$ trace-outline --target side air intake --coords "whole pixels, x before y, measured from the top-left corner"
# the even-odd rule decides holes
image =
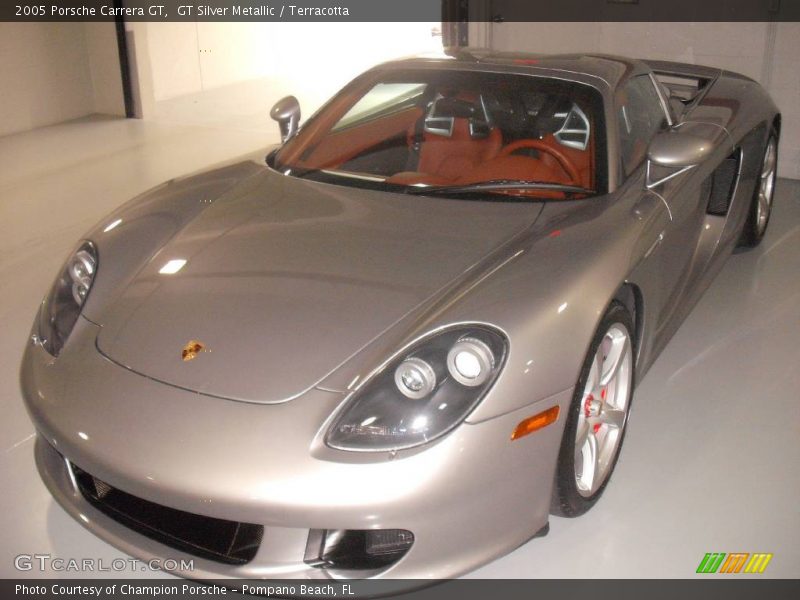
[[[741,163],[741,151],[737,150],[723,161],[705,182],[704,189],[708,189],[708,196],[707,213],[712,215],[721,216],[727,215],[737,182]]]

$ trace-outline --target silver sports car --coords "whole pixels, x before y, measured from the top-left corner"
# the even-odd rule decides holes
[[[20,368],[22,392],[38,434],[35,456],[42,478],[60,505],[95,534],[137,558],[195,559],[191,577],[306,578],[445,578],[462,574],[547,531],[549,514],[577,516],[592,508],[608,483],[623,442],[633,390],[736,246],[754,246],[765,236],[775,184],[780,115],[764,89],[744,76],[707,67],[589,55],[539,56],[460,51],[447,56],[386,63],[359,76],[300,127],[300,107],[292,96],[272,108],[284,142],[254,157],[164,184],[123,206],[89,231],[67,260],[41,306]]]

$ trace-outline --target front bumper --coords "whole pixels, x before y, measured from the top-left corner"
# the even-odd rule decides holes
[[[478,424],[464,424],[428,448],[397,455],[333,451],[318,442],[331,415],[344,399],[342,394],[314,389],[285,404],[257,405],[209,397],[156,382],[118,366],[98,353],[94,345],[98,327],[81,318],[61,356],[55,361],[38,346],[29,345],[22,364],[21,385],[27,407],[39,434],[36,446],[37,465],[47,487],[65,510],[96,535],[138,559],[194,559],[194,571],[177,573],[192,578],[346,578],[354,575],[310,566],[303,561],[310,529],[407,529],[416,537],[407,555],[391,566],[369,576],[414,579],[455,577],[521,545],[547,523],[554,469],[564,420],[513,443],[509,436],[519,421],[557,403],[566,411],[572,390],[519,410]],[[229,565],[188,555],[134,532],[95,508],[73,487],[64,458],[114,487],[148,501],[194,514],[264,525],[263,540],[254,558],[245,565]]]

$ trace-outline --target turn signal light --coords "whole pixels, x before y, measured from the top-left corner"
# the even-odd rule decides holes
[[[544,411],[522,421],[518,424],[511,436],[511,440],[513,441],[532,433],[548,425],[553,423],[557,420],[559,413],[559,406],[556,405]]]

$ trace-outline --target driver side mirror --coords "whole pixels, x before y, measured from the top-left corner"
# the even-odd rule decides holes
[[[654,188],[700,164],[709,158],[717,146],[715,141],[706,137],[687,131],[672,129],[657,134],[652,140],[648,149],[647,157],[646,184],[647,188]]]
[[[297,97],[289,95],[279,100],[275,103],[270,112],[270,117],[274,120],[278,122],[281,136],[281,142],[284,143],[293,137],[298,132],[301,113],[300,106]]]
[[[701,163],[709,157],[716,147],[714,141],[692,133],[673,130],[669,130],[657,134],[653,139],[648,149],[648,160],[657,166],[671,168],[682,168],[694,166]]]

